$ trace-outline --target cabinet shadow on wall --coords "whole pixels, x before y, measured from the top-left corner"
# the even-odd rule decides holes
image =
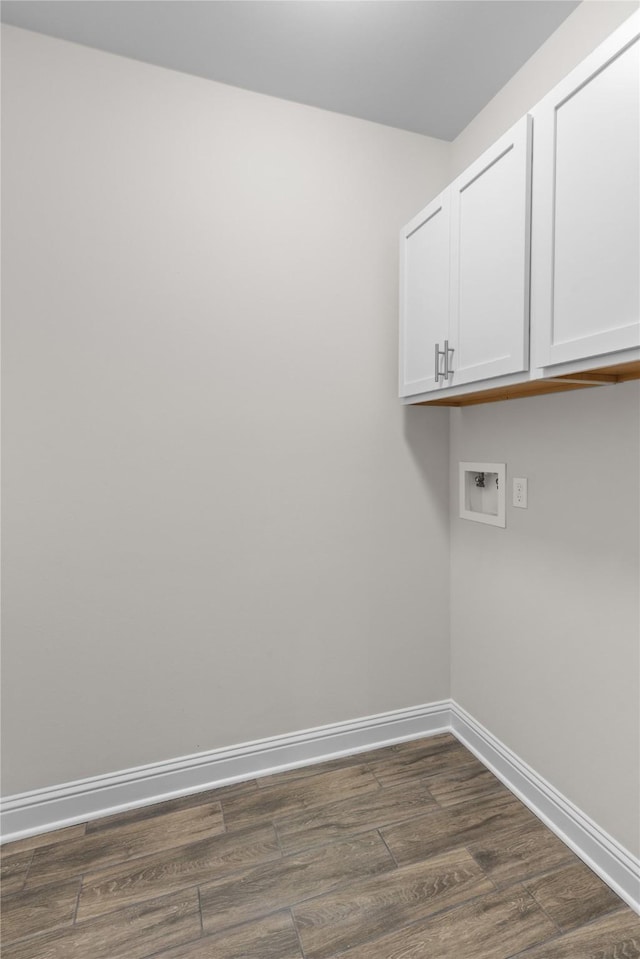
[[[406,406],[402,408],[404,438],[421,478],[426,491],[429,495],[431,505],[442,518],[443,525],[448,525],[449,505],[449,421],[450,411],[446,408],[429,408],[417,406]]]

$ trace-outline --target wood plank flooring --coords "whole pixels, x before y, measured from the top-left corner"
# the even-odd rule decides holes
[[[368,959],[640,959],[640,919],[449,734],[445,734],[170,801],[5,845],[2,850],[0,953],[5,959]]]

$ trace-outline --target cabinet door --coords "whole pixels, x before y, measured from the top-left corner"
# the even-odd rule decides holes
[[[528,369],[531,163],[531,118],[526,116],[474,163],[451,187],[452,250],[451,285],[451,345],[455,348],[449,364],[453,370],[452,386],[521,371]]]
[[[539,367],[636,347],[640,342],[639,309],[639,235],[640,132],[639,15],[634,15],[540,103],[534,112],[533,244],[532,249],[532,318],[537,332],[535,361]]]
[[[445,191],[431,203],[407,225],[401,233],[400,268],[400,396],[410,396],[440,388],[444,380],[436,373],[436,361],[439,360],[440,373],[443,369],[443,356],[436,357],[436,345],[441,352],[448,334],[449,314],[449,255],[450,217],[449,192]]]

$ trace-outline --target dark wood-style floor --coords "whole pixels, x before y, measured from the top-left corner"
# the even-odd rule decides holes
[[[314,959],[435,959],[633,959],[640,956],[640,920],[452,736],[442,735],[167,802],[5,845],[2,866],[2,959]]]

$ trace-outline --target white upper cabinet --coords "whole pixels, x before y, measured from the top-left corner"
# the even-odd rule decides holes
[[[446,381],[437,373],[437,364],[443,369],[441,356],[436,356],[436,351],[444,349],[444,340],[448,337],[450,276],[449,269],[450,224],[449,194],[448,190],[431,203],[406,226],[401,235],[400,254],[400,396],[410,396],[433,390]]]
[[[407,226],[401,235],[400,395],[408,401],[459,405],[516,395],[564,389],[590,382],[640,378],[640,14],[631,17]]]
[[[400,396],[412,396],[528,369],[530,192],[531,172],[531,118],[525,117],[404,228],[401,235]]]
[[[451,304],[450,345],[454,350],[452,357],[453,376],[449,384],[454,386],[521,371],[528,370],[531,161],[531,118],[526,116],[501,138],[451,185]]]
[[[534,109],[533,233],[532,238],[532,324],[536,331],[535,365],[543,367],[637,347],[640,343],[639,237],[640,123],[640,15],[634,15],[560,84]]]

